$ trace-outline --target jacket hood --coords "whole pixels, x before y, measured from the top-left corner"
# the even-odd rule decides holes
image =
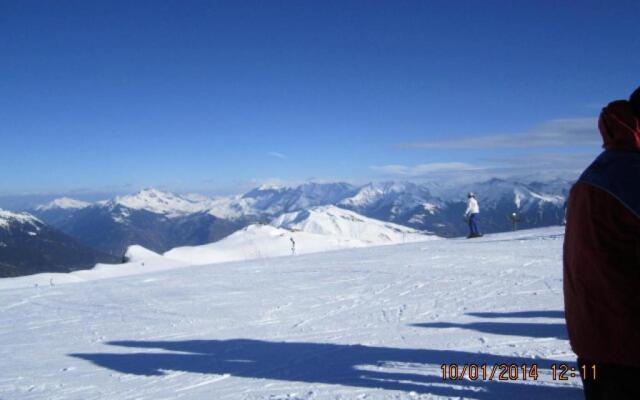
[[[602,111],[599,118],[598,126],[604,142],[603,147],[608,150],[610,149],[633,150],[640,151],[640,119],[635,115],[629,102],[625,100],[619,100],[608,104]]]

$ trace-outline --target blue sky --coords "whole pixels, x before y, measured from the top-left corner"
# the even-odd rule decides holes
[[[239,192],[261,182],[323,180],[437,179],[442,173],[475,176],[541,172],[574,174],[600,150],[595,121],[601,107],[612,99],[625,98],[640,82],[640,39],[637,28],[640,5],[638,1],[553,1],[519,2],[497,1],[95,1],[0,1],[0,194],[88,191],[131,191],[152,185],[178,191]]]

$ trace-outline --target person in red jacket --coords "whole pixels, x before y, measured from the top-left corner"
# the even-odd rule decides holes
[[[571,347],[577,356],[586,399],[640,399],[640,87],[628,100],[618,100],[607,105],[601,112],[598,124],[604,143],[604,151],[584,172],[571,190],[568,200],[563,258],[565,315]]]

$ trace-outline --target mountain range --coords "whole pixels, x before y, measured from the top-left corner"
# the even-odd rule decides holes
[[[557,225],[563,223],[565,203],[572,182],[561,180],[546,182],[532,182],[528,184],[500,179],[493,179],[464,187],[403,182],[374,183],[361,187],[356,195],[342,200],[336,205],[352,210],[369,217],[392,222],[423,230],[427,230],[446,237],[464,236],[468,231],[463,215],[466,209],[466,196],[469,191],[475,193],[480,205],[480,228],[487,233],[502,232],[514,229],[512,217],[515,215],[519,228],[530,228]]]
[[[265,185],[238,196],[212,198],[195,194],[182,195],[151,189],[145,189],[133,195],[116,197],[110,200],[93,203],[78,202],[71,199],[59,199],[31,210],[34,215],[71,236],[82,240],[90,246],[116,256],[121,256],[130,244],[139,244],[153,251],[161,253],[177,246],[198,245],[216,241],[241,228],[257,222],[267,223],[284,214],[320,206],[333,205],[353,211],[364,216],[402,225],[448,237],[461,236],[468,231],[462,216],[466,207],[466,195],[469,190],[475,192],[481,207],[481,228],[487,233],[513,230],[512,216],[515,212],[519,227],[528,228],[555,225],[563,223],[565,202],[571,182],[562,180],[526,183],[497,179],[492,179],[478,184],[463,187],[441,184],[423,184],[407,182],[383,182],[357,186],[346,183],[307,183],[293,187]]]
[[[474,185],[458,186],[446,183],[385,182],[354,185],[347,183],[307,183],[294,187],[267,185],[258,187],[242,195],[215,198],[194,194],[177,194],[148,188],[134,194],[91,203],[68,198],[60,198],[34,208],[11,221],[25,220],[31,226],[38,226],[43,233],[34,238],[29,227],[4,230],[3,243],[14,243],[16,250],[11,254],[22,254],[18,259],[31,260],[23,271],[38,271],[43,263],[33,255],[26,256],[28,248],[40,248],[51,260],[65,248],[76,253],[62,263],[52,262],[50,268],[77,268],[90,266],[95,260],[117,262],[121,261],[129,246],[136,244],[160,254],[177,247],[197,246],[215,242],[253,224],[270,224],[279,229],[296,230],[295,221],[323,220],[326,226],[336,226],[346,220],[335,210],[348,210],[359,216],[404,226],[419,231],[446,237],[464,236],[468,231],[463,216],[466,206],[466,193],[475,192],[481,207],[480,226],[484,233],[507,231],[514,228],[514,216],[520,229],[557,225],[563,223],[566,198],[572,182],[561,180],[525,183],[499,179],[491,179]],[[4,275],[15,274],[15,256],[12,262],[5,261]],[[47,237],[46,244],[34,245],[34,240]],[[49,247],[56,242],[58,247]]]
[[[122,257],[129,245],[138,244],[153,251],[162,252],[178,246],[202,244],[218,240],[247,225],[254,220],[247,221],[241,217],[232,220],[219,218],[205,210],[204,206],[207,202],[198,203],[170,193],[161,192],[153,189],[147,189],[133,196],[118,197],[114,199],[86,205],[82,207],[56,206],[50,203],[31,211],[39,218],[71,236],[81,240],[91,247],[116,257]]]

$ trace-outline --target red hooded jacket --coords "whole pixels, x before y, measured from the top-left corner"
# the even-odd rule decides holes
[[[627,101],[615,101],[604,108],[599,118],[599,128],[604,141],[605,150],[584,173],[572,189],[569,196],[564,247],[564,286],[565,314],[571,346],[576,354],[583,359],[604,363],[640,367],[640,118],[634,114]]]

